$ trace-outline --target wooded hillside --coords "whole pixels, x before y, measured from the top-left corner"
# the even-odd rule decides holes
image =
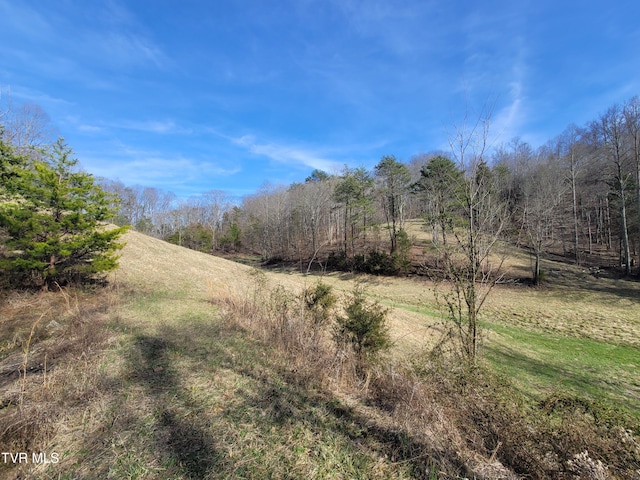
[[[405,273],[418,270],[426,260],[409,255],[411,239],[404,228],[406,218],[423,218],[432,236],[433,248],[455,240],[455,232],[469,221],[464,213],[469,200],[468,187],[483,184],[485,200],[503,212],[505,224],[500,238],[529,249],[537,261],[532,273],[533,282],[540,281],[539,258],[551,252],[569,261],[601,268],[611,268],[629,276],[638,265],[640,230],[640,99],[636,96],[622,105],[614,105],[585,126],[569,125],[564,131],[536,149],[519,138],[491,146],[487,132],[490,118],[482,118],[482,125],[467,127],[467,133],[475,136],[474,153],[457,149],[455,134],[452,138],[452,151],[418,154],[405,162],[385,155],[373,169],[347,166],[340,172],[313,171],[304,182],[287,185],[268,185],[237,201],[217,190],[186,200],[177,200],[172,193],[149,187],[127,185],[106,179],[103,185],[121,198],[119,225],[131,224],[138,230],[190,248],[208,252],[247,252],[258,255],[266,262],[295,262],[302,270],[318,265],[380,273]],[[438,255],[429,260],[435,266]]]

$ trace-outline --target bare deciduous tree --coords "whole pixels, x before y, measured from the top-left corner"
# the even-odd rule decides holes
[[[638,228],[637,227],[638,239],[640,243],[640,97],[635,96],[624,106],[624,119],[628,137],[628,141],[630,145],[630,154],[635,171],[635,188]]]
[[[454,241],[442,247],[445,279],[449,280],[450,288],[443,296],[453,324],[452,332],[463,356],[468,362],[474,363],[478,354],[479,326],[479,313],[491,290],[500,278],[503,256],[493,263],[490,257],[503,233],[507,220],[507,213],[504,200],[497,194],[496,177],[484,160],[488,145],[491,111],[486,107],[472,123],[467,113],[461,124],[454,125],[454,131],[449,140],[453,156],[464,176],[459,187],[455,189],[456,200],[462,213],[462,226],[453,230]]]
[[[541,257],[548,245],[553,243],[553,234],[557,218],[557,211],[565,191],[565,182],[559,165],[552,157],[546,161],[529,166],[528,179],[523,189],[523,197],[521,202],[522,216],[524,220],[524,229],[535,260],[533,271],[533,284],[538,285],[541,279],[541,271],[540,267]]]
[[[39,155],[38,151],[47,145],[52,143],[56,137],[55,130],[51,125],[51,121],[47,113],[39,106],[35,104],[26,104],[15,106],[9,101],[6,111],[1,119],[3,124],[2,135],[3,140],[13,146],[19,154],[24,154]]]
[[[614,105],[604,114],[594,126],[602,146],[601,150],[605,160],[609,164],[610,176],[612,183],[612,191],[619,201],[620,227],[620,236],[622,244],[621,261],[626,275],[631,275],[631,264],[629,238],[627,222],[627,199],[631,175],[629,171],[628,152],[628,145],[625,139],[625,129],[623,112],[618,105]]]

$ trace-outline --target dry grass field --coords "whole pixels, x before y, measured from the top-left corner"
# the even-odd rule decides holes
[[[482,454],[472,451],[467,440],[446,428],[446,408],[431,411],[419,443],[410,433],[419,423],[402,427],[389,411],[359,400],[359,391],[301,381],[299,367],[231,320],[220,300],[255,299],[260,285],[282,285],[287,291],[299,292],[321,280],[346,296],[357,282],[364,283],[369,297],[388,307],[393,346],[390,363],[400,365],[417,358],[438,339],[447,321],[437,301],[439,287],[422,278],[387,278],[335,273],[309,276],[283,271],[267,271],[260,275],[251,267],[181,248],[134,232],[128,232],[119,270],[111,274],[109,286],[92,291],[69,290],[42,294],[9,294],[0,300],[0,442],[3,451],[29,452],[29,463],[0,462],[0,478],[456,478],[454,473],[481,478],[517,478],[495,460],[502,443]],[[534,402],[560,392],[599,401],[640,418],[640,282],[594,277],[580,268],[545,260],[548,283],[539,287],[511,284],[497,285],[482,313],[482,357]],[[528,271],[530,259],[514,251],[507,266],[509,271]],[[56,454],[56,463],[33,463],[32,453]]]

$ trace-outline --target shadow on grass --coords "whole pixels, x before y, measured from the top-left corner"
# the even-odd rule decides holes
[[[554,288],[557,294],[565,295],[567,291],[580,292],[589,292],[605,294],[612,296],[611,302],[617,302],[616,297],[638,302],[640,298],[640,276],[624,276],[620,269],[585,263],[579,266],[575,265],[571,260],[561,256],[552,254],[546,254],[541,265],[547,279],[542,283]]]
[[[122,435],[121,430],[142,432],[137,436],[150,438],[138,442],[139,453],[133,454],[129,464],[119,467],[118,472],[131,470],[131,464],[154,469],[147,464],[162,462],[162,472],[184,478],[304,478],[310,475],[319,478],[385,478],[389,476],[428,478],[435,465],[447,465],[446,470],[467,474],[463,461],[453,452],[437,451],[420,439],[413,438],[400,428],[381,426],[368,417],[343,404],[329,393],[304,384],[297,376],[275,362],[265,346],[250,338],[248,333],[232,325],[220,325],[217,320],[184,320],[153,332],[134,332],[128,355],[128,370],[126,382],[120,384],[112,397],[122,423],[102,432],[102,438],[92,440],[93,447],[99,448]],[[223,370],[237,376],[243,387],[235,390],[233,396],[222,400],[215,389],[224,388],[213,382],[208,393],[193,394],[183,377],[191,373],[184,368],[187,363],[194,372],[213,378]],[[126,388],[141,386],[146,398],[139,401],[146,406],[140,412],[121,400]],[[240,452],[239,456],[230,457],[229,452]],[[381,461],[386,474],[381,476]]]
[[[205,414],[189,396],[185,391],[172,367],[168,353],[177,348],[166,338],[172,338],[170,334],[165,337],[138,335],[135,340],[135,347],[139,350],[141,363],[135,366],[133,375],[146,389],[155,402],[155,409],[158,423],[164,431],[170,432],[168,438],[163,438],[157,445],[169,455],[176,458],[179,468],[190,478],[201,478],[222,462],[221,456],[216,449],[214,439],[203,429],[198,420]],[[175,407],[175,398],[177,394],[182,402],[190,405],[193,415],[184,419],[179,417]]]
[[[467,474],[463,461],[450,452],[436,451],[398,428],[380,426],[370,418],[348,407],[331,395],[306,384],[294,374],[278,367],[265,347],[246,338],[248,333],[226,326],[203,337],[202,328],[185,324],[182,332],[173,329],[162,332],[162,338],[139,336],[137,343],[145,362],[141,380],[156,399],[158,407],[164,411],[162,422],[172,433],[172,439],[165,447],[183,462],[185,474],[196,476],[216,471],[214,476],[251,478],[277,477],[301,478],[320,471],[318,477],[345,478],[379,476],[374,474],[383,460],[387,472],[415,478],[428,478],[435,464],[446,461],[448,470]],[[171,406],[165,399],[165,391],[180,388],[167,354],[172,348],[209,370],[227,368],[243,378],[249,387],[238,391],[221,413],[224,419],[211,419],[212,428],[206,428],[208,413],[204,405],[193,405],[200,426],[178,420],[165,412],[171,412]],[[236,443],[230,449],[246,448],[240,461],[221,456],[213,437]],[[243,429],[261,439],[259,446],[245,443],[239,432]],[[167,344],[166,338],[173,338],[182,345]],[[303,458],[297,457],[299,448],[304,450]],[[299,462],[314,465],[300,468]],[[187,397],[180,401],[194,400]]]
[[[494,361],[496,365],[507,364],[509,370],[516,370],[522,373],[530,375],[549,385],[570,387],[576,391],[584,391],[592,386],[594,380],[592,375],[582,374],[568,368],[563,368],[556,366],[550,361],[540,361],[521,352],[518,352],[513,349],[504,347],[494,347],[484,346],[487,356]]]
[[[573,259],[564,256],[546,252],[542,257],[541,267],[543,279],[540,285],[533,285],[533,272],[534,258],[533,254],[529,254],[529,265],[519,264],[509,266],[510,273],[507,280],[513,280],[517,284],[527,287],[549,289],[550,294],[560,297],[566,297],[568,292],[572,292],[578,301],[584,292],[597,293],[613,296],[609,301],[614,304],[620,298],[640,302],[640,275],[624,276],[619,268],[604,266],[596,261],[586,262],[580,265],[575,265]],[[524,251],[528,251],[528,247],[522,247]]]
[[[580,275],[571,273],[559,272],[551,275],[550,284],[566,290],[583,291],[599,293],[613,296],[610,302],[615,304],[620,298],[640,304],[640,283],[637,278],[619,276],[607,278],[584,274]]]
[[[470,474],[463,460],[458,456],[457,452],[438,450],[411,436],[401,428],[385,427],[326,393],[298,386],[295,378],[289,378],[290,382],[286,382],[287,374],[275,378],[263,376],[254,372],[247,372],[260,386],[257,394],[246,398],[245,404],[239,407],[239,411],[249,408],[263,411],[265,427],[275,425],[286,431],[294,431],[301,426],[310,430],[317,436],[326,438],[337,437],[343,443],[354,464],[374,463],[381,458],[400,469],[411,478],[433,478],[433,470],[436,465],[465,476]],[[367,479],[367,471],[364,467],[357,475]]]

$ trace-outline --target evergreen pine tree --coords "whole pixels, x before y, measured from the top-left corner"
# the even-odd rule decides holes
[[[1,145],[3,185],[0,191],[0,230],[3,246],[0,252],[0,271],[7,287],[38,286],[44,289],[76,280],[83,280],[95,274],[112,270],[117,266],[116,251],[123,247],[115,241],[127,228],[108,229],[105,223],[115,215],[110,207],[112,200],[95,182],[93,176],[75,169],[77,161],[72,155],[71,149],[61,139],[44,153],[43,160],[24,159],[16,156],[7,144]]]

